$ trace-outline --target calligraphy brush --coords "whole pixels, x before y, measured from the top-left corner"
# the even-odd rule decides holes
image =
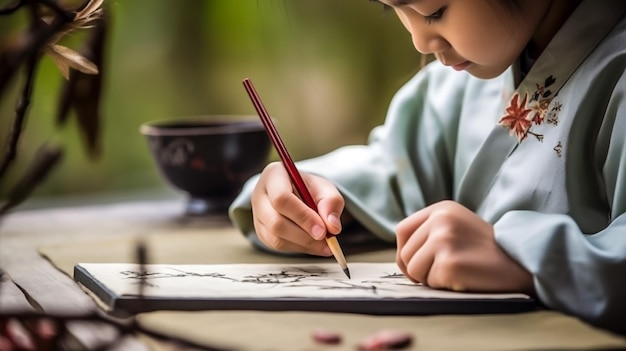
[[[243,84],[265,128],[267,133],[276,149],[285,168],[300,197],[305,203],[309,207],[317,212],[318,210],[316,204],[308,190],[302,178],[281,139],[269,115],[249,78],[244,78]],[[351,278],[344,255],[335,235],[327,234],[325,239],[333,255],[348,278]]]

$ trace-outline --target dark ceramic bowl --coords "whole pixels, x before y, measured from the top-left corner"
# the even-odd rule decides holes
[[[251,176],[261,171],[267,162],[271,145],[270,141],[259,118],[255,116],[224,115],[220,116],[194,117],[145,123],[140,128],[140,132],[146,136],[154,160],[162,176],[174,187],[187,193],[189,197],[186,208],[186,215],[199,215],[219,213],[226,213],[228,206],[241,189],[244,182]]]

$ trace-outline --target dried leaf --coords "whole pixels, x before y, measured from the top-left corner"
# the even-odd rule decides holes
[[[98,67],[94,63],[83,56],[77,52],[71,49],[64,46],[58,45],[53,45],[52,48],[55,52],[66,59],[68,66],[86,74],[98,74]]]
[[[58,54],[48,46],[44,51],[47,54],[52,58],[61,73],[66,80],[69,80],[69,66],[64,58]]]
[[[94,27],[93,22],[101,18],[103,14],[103,10],[101,6],[105,0],[90,0],[83,9],[77,12],[71,22],[66,24],[61,31],[55,34],[48,43],[48,45],[53,45],[60,41],[65,36],[79,29],[86,29]],[[54,20],[54,16],[43,16],[41,19],[44,23],[49,24]]]
[[[52,57],[66,79],[69,79],[69,72],[68,67],[79,71],[86,74],[98,74],[98,67],[92,62],[77,52],[62,45],[51,45],[46,48],[46,52]]]
[[[105,0],[90,0],[88,4],[80,11],[76,13],[75,20],[85,19],[90,17],[101,10],[100,8],[104,1]]]

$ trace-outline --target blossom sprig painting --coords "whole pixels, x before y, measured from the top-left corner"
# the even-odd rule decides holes
[[[534,136],[538,141],[543,142],[545,135],[531,131],[533,125],[541,125],[545,122],[554,126],[558,126],[558,112],[562,109],[562,104],[558,102],[552,103],[555,95],[548,87],[555,83],[556,79],[552,76],[548,76],[542,84],[536,84],[536,90],[530,94],[524,91],[523,95],[519,92],[515,92],[505,110],[505,114],[500,119],[498,124],[507,129],[511,135],[515,136],[519,144],[530,135]]]

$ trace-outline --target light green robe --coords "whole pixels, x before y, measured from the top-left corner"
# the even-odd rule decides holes
[[[346,199],[346,209],[371,232],[384,240],[393,241],[395,225],[405,217],[430,204],[452,198],[494,225],[497,243],[532,274],[539,299],[549,307],[579,316],[588,321],[626,334],[626,73],[626,25],[624,0],[584,0],[515,89],[517,70],[513,67],[496,79],[482,80],[435,63],[429,65],[399,90],[391,103],[385,123],[372,131],[367,145],[344,147],[321,157],[297,163],[299,168],[332,179]],[[538,118],[520,142],[498,123],[515,92],[518,104],[527,96],[525,108],[530,109],[529,118]],[[250,193],[257,180],[253,177],[230,207],[230,216],[239,229],[258,245],[251,218]]]

